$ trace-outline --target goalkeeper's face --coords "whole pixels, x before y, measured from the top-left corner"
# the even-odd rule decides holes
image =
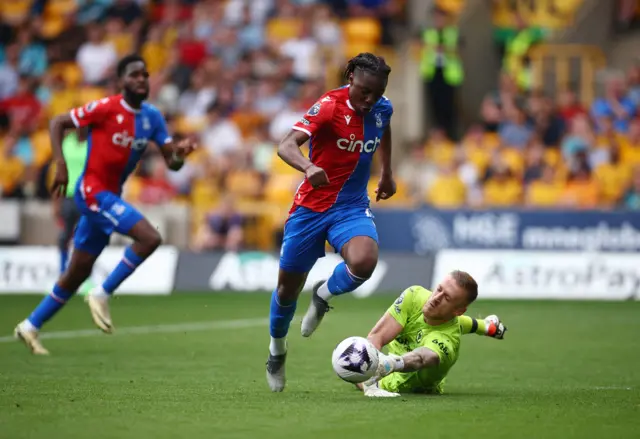
[[[466,291],[461,287],[451,275],[447,275],[432,294],[423,307],[423,313],[425,317],[434,320],[438,320],[447,321],[461,315],[466,311],[468,298]]]

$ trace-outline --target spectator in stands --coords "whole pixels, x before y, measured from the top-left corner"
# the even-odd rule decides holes
[[[39,123],[42,109],[41,105],[35,94],[37,85],[37,81],[32,78],[25,76],[20,76],[19,83],[16,93],[7,99],[0,101],[0,119],[7,125],[3,126],[14,133],[23,133],[28,136],[35,130]]]
[[[533,114],[533,118],[535,125],[535,130],[540,137],[544,145],[548,147],[557,147],[560,143],[565,130],[565,121],[557,114],[554,102],[548,97],[541,97],[540,108]]]
[[[215,250],[238,251],[242,247],[243,241],[243,218],[235,207],[233,197],[227,196],[221,200],[220,206],[215,210],[207,215],[205,222],[201,227],[192,246],[195,251]]]
[[[591,169],[588,163],[588,159],[585,153],[580,153],[576,164],[570,174],[567,183],[561,196],[561,203],[563,207],[568,208],[585,209],[594,208],[598,205],[599,197],[599,192],[597,184],[592,177]]]
[[[628,186],[632,177],[632,168],[628,164],[621,161],[620,147],[616,144],[612,144],[607,151],[607,160],[596,167],[594,173],[594,177],[599,187],[599,201],[605,206],[612,207],[618,204],[625,190]]]
[[[568,88],[560,92],[558,96],[557,107],[558,105],[558,112],[560,116],[568,127],[574,117],[578,115],[584,115],[587,113],[585,109],[578,101],[575,92]]]
[[[401,180],[407,183],[411,196],[417,199],[423,199],[429,187],[432,183],[436,176],[436,168],[433,162],[427,160],[426,149],[422,141],[417,141],[412,143],[405,149],[409,152],[398,168],[397,173]]]
[[[315,79],[321,70],[317,64],[319,61],[319,46],[313,35],[313,24],[310,19],[303,19],[300,34],[293,38],[286,40],[280,47],[281,56],[282,55],[293,59],[293,71],[295,76],[303,80]]]
[[[523,179],[525,185],[541,178],[545,168],[544,153],[544,145],[536,139],[533,139],[531,143],[525,152],[525,167]]]
[[[296,124],[305,114],[308,108],[304,106],[302,101],[298,98],[295,98],[290,100],[282,111],[278,112],[276,116],[272,119],[269,130],[270,138],[273,141],[279,143],[290,130],[292,126]]]
[[[158,155],[154,155],[149,162],[149,167],[148,171],[141,181],[142,186],[138,195],[138,201],[145,204],[156,205],[164,204],[169,202],[176,196],[176,189],[168,179],[168,172],[163,158]]]
[[[178,111],[187,118],[196,119],[206,116],[208,107],[216,100],[217,92],[214,82],[217,78],[207,77],[203,68],[197,68],[191,76],[189,88],[181,94],[178,104]]]
[[[395,1],[391,0],[348,0],[349,10],[349,15],[353,17],[372,16],[376,17],[379,20],[382,31],[382,44],[393,44],[393,36],[391,32],[392,24],[391,20],[394,13],[396,12]],[[443,10],[442,12],[447,12]]]
[[[515,148],[522,151],[529,142],[534,134],[534,130],[532,124],[527,120],[527,116],[522,108],[515,105],[509,105],[504,109],[505,117],[504,121],[500,124],[499,133],[501,143],[505,146]]]
[[[219,102],[213,102],[207,110],[207,128],[201,133],[201,144],[207,151],[212,158],[217,161],[227,159],[240,152],[242,145],[242,137],[240,131],[235,123],[224,116],[225,110]]]
[[[636,166],[633,171],[633,175],[631,183],[624,194],[622,198],[620,206],[624,208],[636,211],[640,211],[640,167]]]
[[[635,106],[636,110],[640,107],[640,61],[636,61],[629,69],[627,73],[628,97]]]
[[[75,19],[76,23],[80,25],[86,25],[90,23],[97,22],[104,18],[110,5],[112,4],[112,0],[76,0],[78,5],[76,12]]]
[[[590,149],[595,143],[595,138],[587,116],[585,115],[577,115],[572,120],[567,134],[562,142],[561,149],[563,158],[567,162],[571,162],[577,153],[584,152]]]
[[[17,42],[20,47],[19,70],[21,74],[36,77],[43,76],[48,66],[47,63],[47,55],[45,46],[39,42],[35,40],[32,28],[28,26],[22,26],[17,33]]]
[[[7,46],[6,47],[4,53],[4,59],[0,67],[0,101],[8,98],[12,96],[17,92],[19,76],[19,65],[20,49],[17,44],[12,44]]]
[[[279,87],[280,83],[277,78],[265,79],[259,83],[257,93],[257,102],[255,102],[255,109],[265,117],[270,118],[277,114],[285,108],[287,104],[287,100],[281,88]]]
[[[631,121],[627,135],[623,138],[621,143],[622,161],[633,167],[640,165],[640,118],[636,118]]]
[[[518,179],[514,177],[513,172],[498,155],[488,171],[488,177],[483,188],[483,206],[492,208],[513,206],[521,204],[522,192],[522,187]]]
[[[123,22],[126,27],[127,33],[131,34],[136,42],[143,23],[143,12],[138,3],[134,0],[114,0],[112,5],[106,10],[106,19],[117,19]]]
[[[594,101],[591,110],[591,115],[596,121],[596,127],[599,132],[602,129],[601,118],[605,117],[609,117],[613,118],[615,130],[622,133],[627,133],[630,120],[635,116],[636,108],[632,100],[625,95],[626,91],[623,77],[615,75],[606,79],[605,84],[605,96]]]
[[[425,103],[429,103],[427,109],[436,126],[445,130],[449,138],[456,139],[457,119],[455,104],[455,93],[464,79],[464,73],[458,50],[460,42],[458,27],[449,23],[450,18],[445,11],[435,8],[433,12],[433,26],[424,30],[422,35],[423,45],[423,51],[420,69],[425,86]]]
[[[467,189],[464,183],[458,175],[457,168],[454,162],[440,166],[438,174],[426,193],[426,202],[431,205],[437,208],[460,208],[465,204],[467,196]]]
[[[320,46],[327,48],[332,48],[339,47],[342,43],[343,40],[342,31],[339,23],[332,14],[330,7],[326,4],[321,3],[315,8],[312,23],[313,21],[313,29],[314,37]]]
[[[525,203],[527,207],[542,208],[552,208],[558,206],[564,189],[564,185],[562,181],[557,178],[555,169],[549,165],[544,165],[539,178],[531,181],[527,188],[526,193]]]
[[[111,75],[118,57],[116,50],[113,44],[105,39],[105,30],[103,25],[96,23],[88,24],[87,31],[88,41],[81,45],[76,58],[78,65],[82,71],[85,84],[96,86],[104,86]]]
[[[265,32],[263,22],[254,19],[253,8],[256,6],[247,4],[243,8],[243,19],[239,30],[238,39],[241,50],[246,53],[248,51],[256,50],[262,47],[265,43]]]

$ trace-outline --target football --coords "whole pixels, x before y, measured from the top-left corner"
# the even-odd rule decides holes
[[[360,383],[365,381],[374,375],[378,365],[378,351],[366,338],[353,336],[346,339],[339,343],[332,353],[332,361],[333,369],[340,378],[351,383]]]

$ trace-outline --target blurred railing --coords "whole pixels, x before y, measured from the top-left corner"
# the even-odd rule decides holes
[[[586,105],[590,105],[596,94],[596,72],[605,67],[606,61],[605,56],[598,47],[581,45],[541,45],[533,48],[530,52],[532,71],[533,88],[542,90],[552,95],[561,90],[569,87],[576,91],[581,102]]]

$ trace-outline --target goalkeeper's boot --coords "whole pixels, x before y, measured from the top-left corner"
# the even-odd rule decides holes
[[[110,313],[108,301],[109,301],[109,297],[103,294],[100,294],[100,287],[96,287],[85,297],[85,301],[89,306],[93,320],[97,327],[105,333],[112,334],[114,329]]]
[[[323,285],[325,281],[320,281],[314,285],[312,298],[308,309],[302,320],[301,329],[301,333],[303,337],[310,337],[315,331],[320,324],[324,316],[332,307],[323,299],[317,293],[319,288]]]
[[[272,355],[270,352],[266,365],[266,378],[271,391],[276,392],[283,392],[286,382],[285,369],[286,353],[281,355]]]
[[[38,336],[39,331],[36,328],[32,329],[26,328],[24,323],[20,323],[14,330],[14,335],[17,339],[21,341],[30,349],[33,354],[38,355],[49,355],[49,351],[45,348],[44,348],[39,339]]]

